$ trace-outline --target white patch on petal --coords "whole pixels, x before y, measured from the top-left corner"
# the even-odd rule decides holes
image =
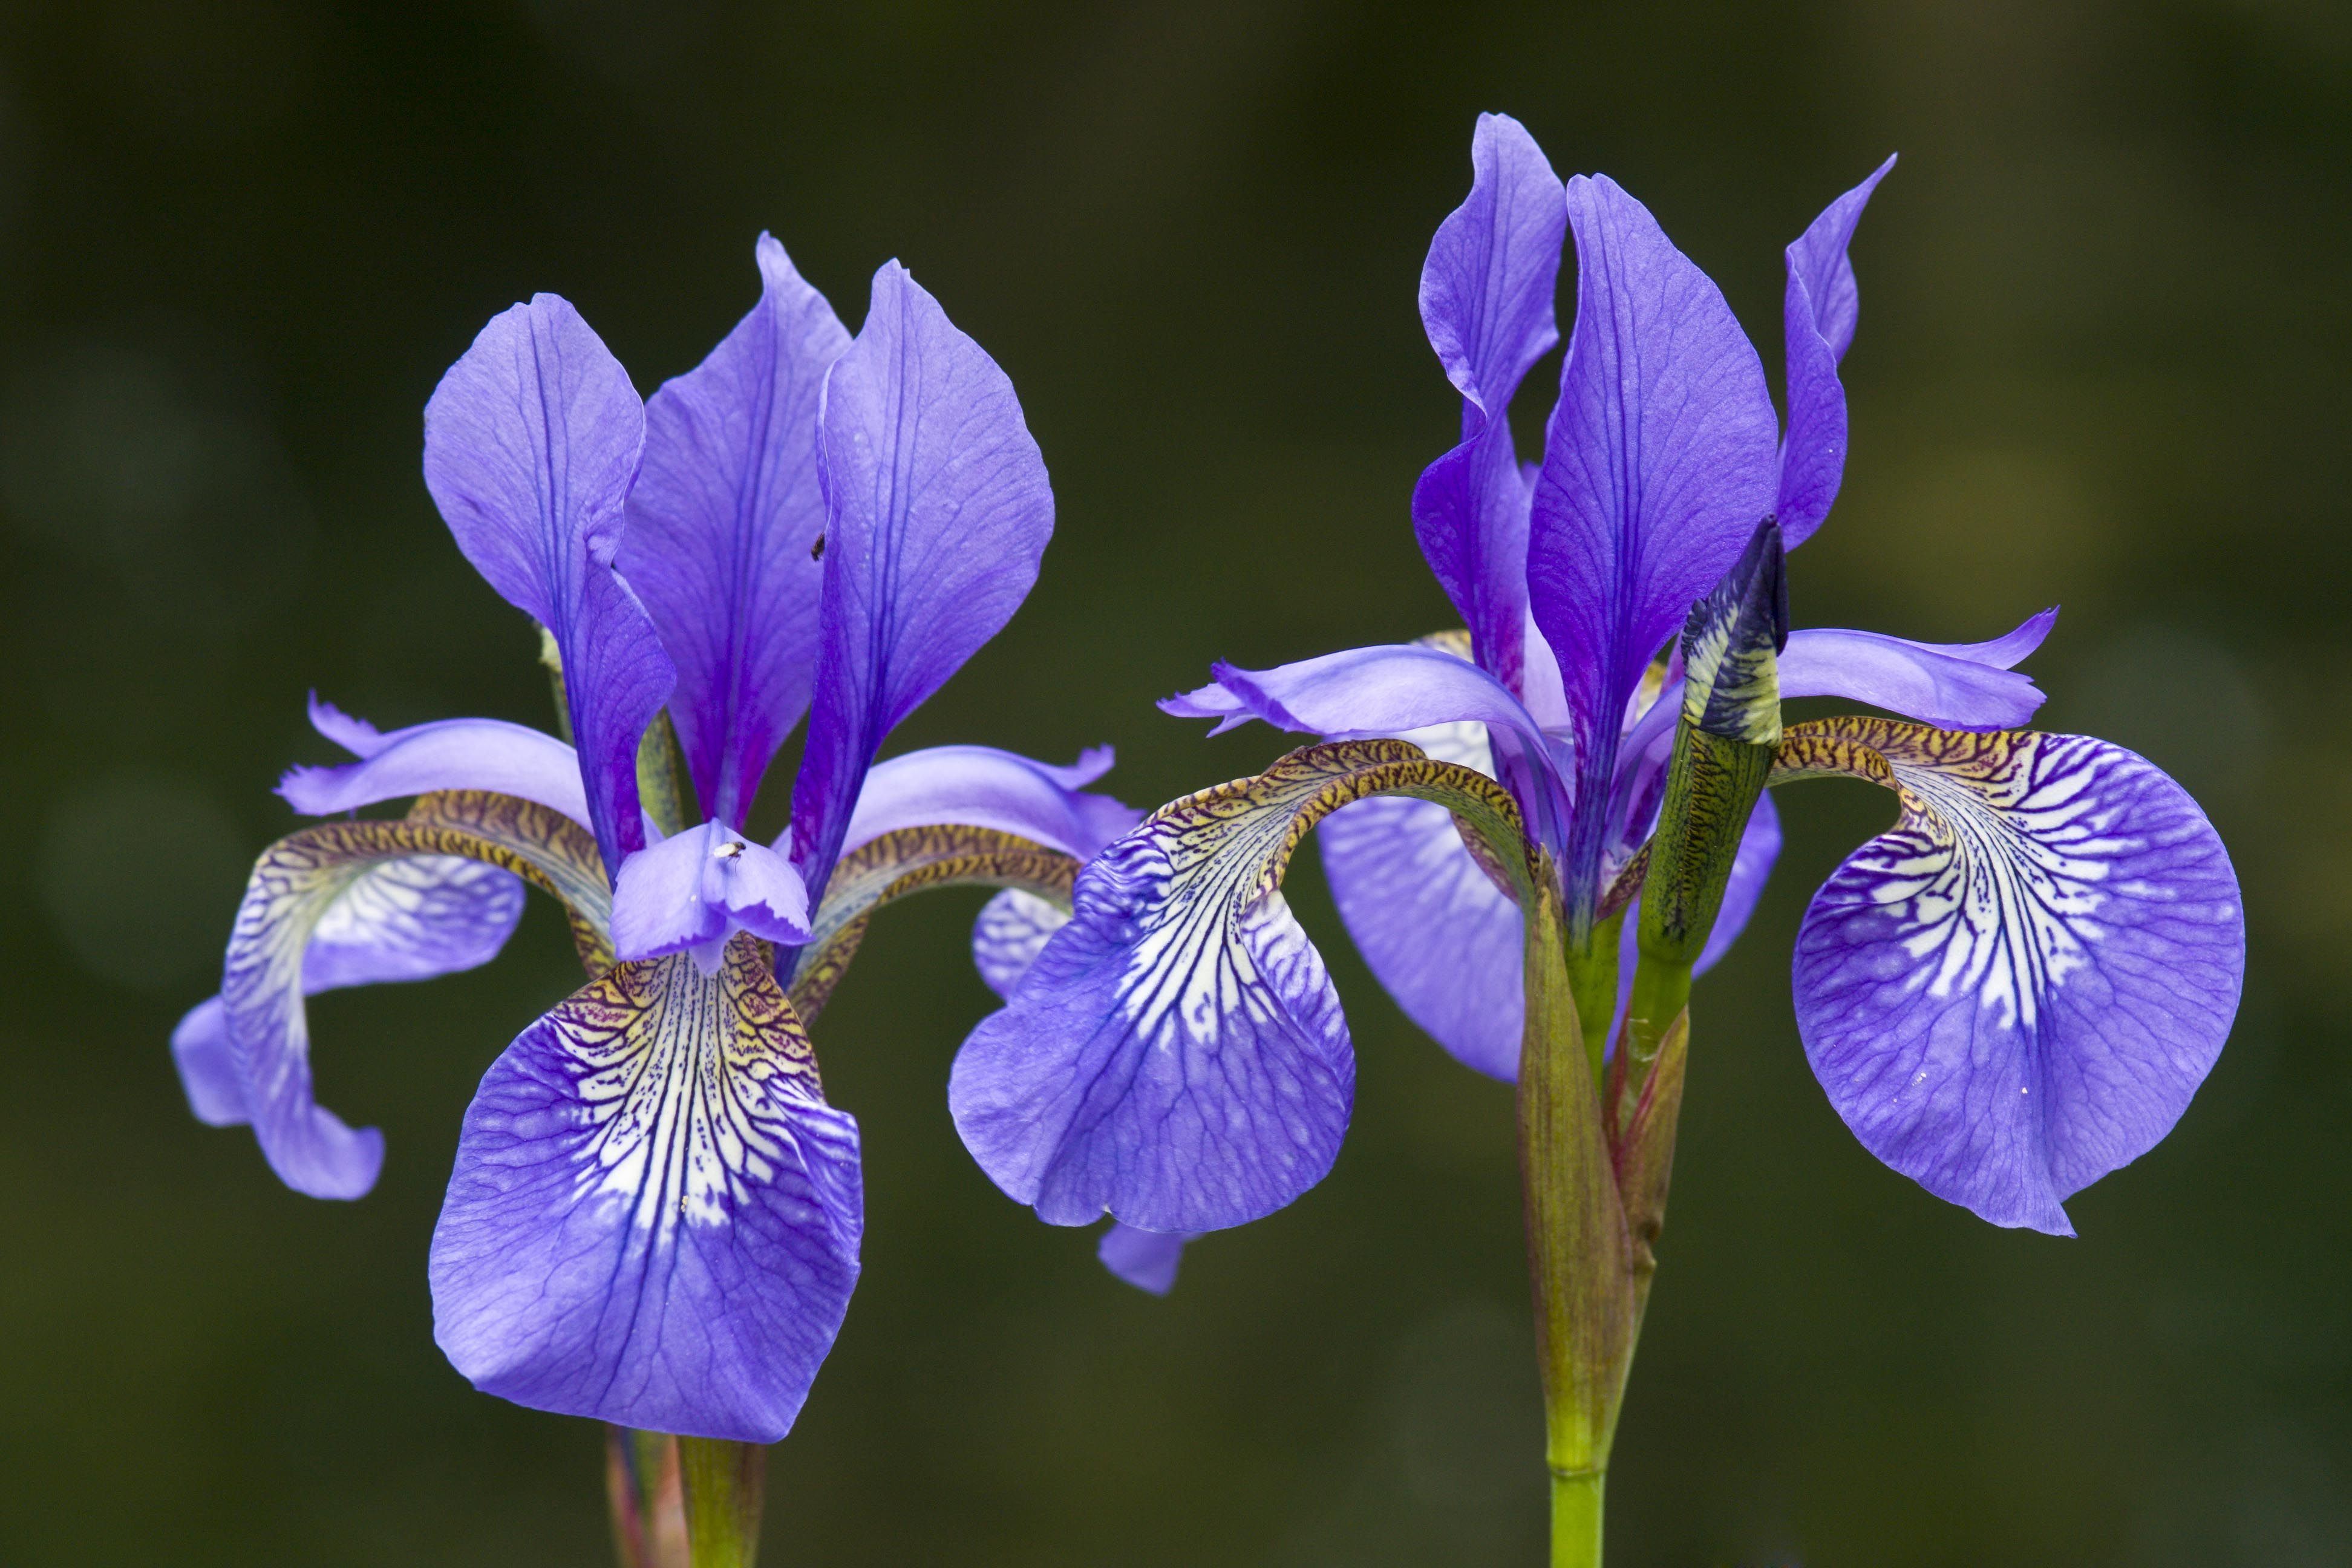
[[[1938,768],[1900,754],[1888,756],[1896,780],[1916,805],[1906,826],[1853,863],[1876,879],[1872,898],[1903,922],[1895,940],[1918,967],[1910,984],[1938,999],[1970,992],[2008,1027],[2032,1030],[2037,1023],[2040,1000],[2090,963],[2090,951],[2106,933],[2095,915],[2112,893],[2132,889],[2103,888],[2114,859],[2141,847],[2140,839],[2114,833],[2116,810],[2100,808],[2095,752],[2064,749],[2046,735],[2018,736],[1991,767]]]

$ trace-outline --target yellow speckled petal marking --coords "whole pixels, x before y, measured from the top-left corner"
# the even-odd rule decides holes
[[[1034,894],[1066,911],[1079,862],[1016,835],[958,824],[898,829],[870,841],[843,859],[829,879],[810,944],[804,949],[792,983],[791,1002],[804,1020],[820,1012],[856,954],[872,914],[885,904],[926,889],[953,886],[1014,888]]]

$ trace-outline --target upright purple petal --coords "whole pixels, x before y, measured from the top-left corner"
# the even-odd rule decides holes
[[[361,762],[329,767],[296,766],[282,777],[277,792],[303,816],[330,816],[379,803],[446,790],[478,790],[535,801],[587,826],[592,825],[576,751],[550,734],[502,721],[472,718],[435,721],[384,734],[360,735],[342,726],[365,724],[335,713],[338,730],[369,745]]]
[[[844,1318],[858,1271],[863,1194],[855,1120],[823,1102],[807,1039],[753,942],[737,936],[719,973],[704,976],[683,955],[617,967],[532,1024],[492,1066],[467,1113],[448,1194],[433,1238],[430,1268],[436,1339],[457,1370],[485,1391],[531,1407],[677,1434],[768,1443],[788,1432]]]
[[[1143,814],[1108,795],[1084,791],[1111,767],[1115,754],[1108,746],[1089,749],[1072,766],[1056,766],[990,747],[950,746],[920,750],[883,762],[868,772],[843,842],[844,855],[888,832],[946,823],[992,828],[1032,840],[1084,861],[1136,825]]]
[[[1559,659],[1579,752],[1577,826],[1563,869],[1575,902],[1595,896],[1608,789],[1626,703],[1657,650],[1735,559],[1773,502],[1776,421],[1758,358],[1714,284],[1668,241],[1649,212],[1604,176],[1570,180],[1567,199],[1579,257],[1578,309],[1533,505],[1528,572],[1532,615]]]
[[[637,473],[645,431],[644,409],[621,365],[568,302],[544,293],[494,318],[442,380],[427,405],[424,468],[428,487],[464,552],[497,592],[548,628],[557,644],[590,817],[609,872],[644,842],[635,766],[640,737],[673,687],[675,672],[643,607],[614,571],[627,494]]]
[[[1892,155],[1863,183],[1832,202],[1786,251],[1787,282],[1784,299],[1788,427],[1780,451],[1777,514],[1786,547],[1793,549],[1814,532],[1830,510],[1840,485],[1847,447],[1847,406],[1836,369],[1853,336],[1858,317],[1858,289],[1847,252],[1853,233],[1874,190],[1895,163]]]
[[[828,517],[817,672],[805,756],[794,787],[793,860],[820,900],[867,770],[886,735],[1007,622],[1034,583],[1054,519],[1046,471],[1006,374],[895,261],[877,273],[868,316],[854,343],[829,373],[820,422],[819,461]]]
[[[814,670],[823,568],[814,552],[826,521],[815,468],[817,416],[824,374],[851,341],[825,300],[797,273],[779,241],[762,233],[755,249],[763,286],[760,301],[694,371],[666,383],[647,402],[644,469],[628,501],[629,530],[618,563],[644,603],[678,675],[669,710],[705,816],[732,823],[744,819],[770,760],[807,706]]]
[[[1791,731],[1781,770],[1861,773],[1895,788],[1904,807],[1899,824],[1851,856],[1813,899],[1793,961],[1797,1018],[1810,1059],[1832,1104],[1871,1152],[1936,1194],[1996,1224],[2072,1235],[2062,1200],[2151,1148],[2172,1127],[2216,1058],[2235,1012],[2243,966],[2243,910],[2227,854],[2200,809],[2179,786],[2135,753],[2087,737],[2043,734],[1955,735],[1883,721],[1848,720]]]
[[[1505,1082],[1516,1079],[1523,1029],[1523,928],[1518,907],[1474,860],[1446,807],[1431,802],[1386,796],[1358,802],[1333,814],[1319,831],[1323,864],[1342,922],[1377,979],[1410,1018],[1457,1060]],[[1493,773],[1484,726],[1463,723],[1402,734],[1433,757]]]
[[[1415,488],[1412,509],[1417,535],[1434,574],[1465,619],[1478,662],[1516,691],[1519,683],[1520,630],[1525,610],[1528,496],[1519,478],[1507,415],[1512,398],[1529,366],[1557,342],[1553,300],[1567,219],[1562,185],[1530,135],[1509,117],[1482,114],[1474,135],[1472,193],[1436,231],[1422,276],[1420,303],[1428,339],[1464,400],[1462,443],[1430,466]]]

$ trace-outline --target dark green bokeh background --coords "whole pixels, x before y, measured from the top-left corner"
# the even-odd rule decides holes
[[[0,1562],[506,1565],[604,1563],[596,1428],[475,1395],[432,1346],[424,1256],[464,1103],[496,1050],[577,977],[547,908],[487,972],[321,999],[313,1011],[323,1098],[391,1142],[380,1189],[346,1206],[282,1191],[243,1134],[188,1118],[164,1050],[173,1019],[211,989],[245,861],[292,820],[268,788],[284,763],[330,755],[300,721],[307,686],[387,725],[471,712],[543,721],[531,633],[463,563],[417,478],[420,407],[488,316],[537,289],[572,299],[648,389],[693,364],[755,296],[751,241],[770,226],[854,326],[874,267],[899,256],[1013,374],[1055,480],[1059,533],[1025,611],[893,744],[982,740],[1055,758],[1114,740],[1121,794],[1144,804],[1258,766],[1286,744],[1260,729],[1210,743],[1148,705],[1223,656],[1255,665],[1431,630],[1449,618],[1412,544],[1406,497],[1456,417],[1414,314],[1427,236],[1465,189],[1474,112],[1517,112],[1561,168],[1615,174],[1721,283],[1778,374],[1780,246],[1891,148],[1905,155],[1862,229],[1852,465],[1839,510],[1794,572],[1799,620],[1974,639],[2061,599],[2045,719],[2141,748],[2198,793],[2232,846],[2246,889],[2252,954],[2238,1034],[2174,1138],[2073,1204],[2081,1240],[1994,1231],[1877,1166],[1826,1108],[1792,1031],[1785,956],[1807,892],[1890,805],[1857,785],[1793,795],[1783,868],[1739,953],[1704,985],[1673,1216],[1612,1488],[1613,1564],[2296,1564],[2352,1561],[2352,1268],[2347,1268],[2352,816],[2346,527],[2352,13],[2324,0],[1652,5],[792,6],[13,0],[0,14],[0,539],[5,541],[7,1040],[0,1144]],[[799,1430],[772,1457],[771,1564],[1533,1564],[1542,1509],[1508,1093],[1454,1067],[1397,1015],[1340,940],[1312,859],[1292,889],[1349,1002],[1361,1065],[1356,1130],[1330,1180],[1279,1217],[1196,1247],[1172,1300],[1137,1295],[994,1191],[960,1150],[942,1103],[950,1053],[990,1003],[961,953],[975,893],[892,910],[818,1031],[831,1091],[866,1128],[866,1277]]]

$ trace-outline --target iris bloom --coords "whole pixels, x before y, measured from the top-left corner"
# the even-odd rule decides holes
[[[1076,862],[1129,826],[1137,815],[1084,788],[1110,764],[1104,750],[1066,769],[968,745],[917,752],[875,766],[883,740],[1011,617],[1032,584],[1053,524],[1048,478],[1006,375],[894,261],[876,275],[867,320],[854,341],[772,237],[761,237],[761,300],[700,366],[641,402],[621,365],[567,302],[544,294],[492,320],[427,405],[425,477],[459,546],[497,592],[543,626],[560,668],[566,740],[495,720],[449,720],[386,734],[314,700],[315,724],[358,760],[289,773],[280,793],[315,816],[415,796],[404,819],[335,821],[293,834],[261,856],[238,915],[220,995],[188,1015],[173,1046],[196,1114],[215,1124],[248,1123],[278,1176],[313,1196],[357,1198],[376,1180],[383,1140],[314,1102],[303,995],[331,987],[446,973],[488,961],[515,927],[526,880],[563,900],[591,982],[526,1029],[489,1068],[467,1113],[429,1262],[437,1342],[476,1385],[524,1405],[663,1432],[757,1442],[784,1435],[842,1321],[857,1273],[863,1207],[856,1122],[824,1100],[806,1030],[880,902],[924,885],[979,880],[1064,900]],[[809,721],[788,837],[771,847],[740,831],[774,755],[805,712]]]
[[[1297,840],[1331,812],[1322,850],[1345,925],[1390,994],[1455,1058],[1508,1079],[1540,1032],[1521,1025],[1528,889],[1557,906],[1567,973],[1597,1074],[1635,923],[1625,918],[1675,745],[1684,670],[1669,638],[1770,519],[1788,546],[1801,545],[1830,512],[1846,453],[1841,362],[1857,321],[1848,240],[1885,167],[1830,205],[1786,251],[1786,426],[1777,419],[1759,358],[1712,282],[1672,246],[1645,208],[1604,176],[1560,182],[1521,126],[1489,115],[1476,128],[1471,195],[1438,229],[1420,285],[1427,335],[1463,400],[1462,440],[1426,469],[1412,499],[1419,542],[1467,631],[1253,671],[1218,664],[1213,683],[1162,705],[1228,727],[1253,720],[1340,743],[1403,736],[1421,750],[1328,746],[1164,807],[1087,867],[1071,920],[957,1058],[950,1101],[966,1145],[1004,1191],[1057,1225],[1100,1217],[1169,1237],[1243,1224],[1291,1202],[1328,1171],[1349,1118],[1354,1061],[1338,994],[1278,887]],[[2020,731],[2042,698],[2015,667],[2050,630],[2049,612],[1990,642],[1940,647],[1859,631],[1797,630],[1777,655],[1780,695],[1847,697],[1907,717],[1799,725],[1781,742],[1773,782],[1831,772],[1874,780],[1896,793],[1901,819],[1844,862],[1811,902],[1795,953],[1796,1012],[1806,1051],[1834,1108],[1883,1162],[1996,1224],[2069,1233],[2064,1197],[2154,1145],[2178,1119],[2226,1037],[2242,970],[2242,916],[2226,853],[2192,800],[2143,759],[2097,740]],[[1576,313],[1539,462],[1521,468],[1507,413],[1526,372],[1557,341],[1552,301],[1564,237],[1576,246]],[[1769,795],[1756,805],[1700,968],[1721,953],[1751,911],[1780,841]],[[1493,809],[1411,759],[1425,753],[1500,781]],[[1526,850],[1499,851],[1464,824],[1508,820]],[[1148,1254],[1115,1230],[1106,1261]]]

